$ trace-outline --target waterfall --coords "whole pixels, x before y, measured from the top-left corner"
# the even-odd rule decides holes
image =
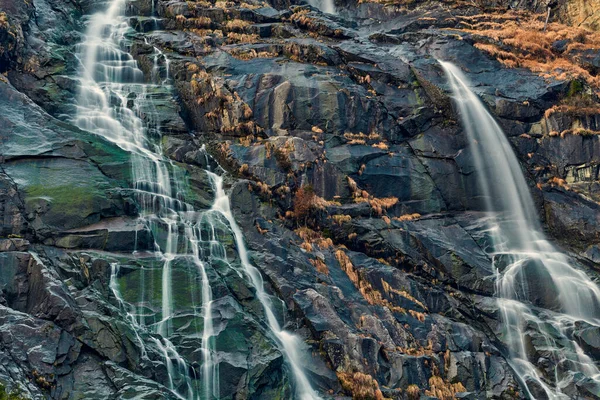
[[[135,327],[140,327],[136,319],[134,314],[130,311],[128,306],[122,297],[118,288],[117,279],[118,271],[119,267],[117,263],[111,263],[111,274],[109,283],[109,287],[113,293],[120,307],[126,314],[126,316],[130,323]],[[147,358],[147,352],[146,347],[139,334],[139,330],[135,330],[134,333],[135,334],[137,343],[141,350],[141,358]]]
[[[151,74],[152,76],[152,80],[156,82],[160,82],[163,84],[167,84],[170,78],[169,76],[170,70],[170,61],[168,57],[157,47],[153,46],[154,51],[153,66]],[[165,78],[161,80],[161,72],[160,74],[161,69],[160,62],[162,60],[164,64],[165,74]]]
[[[162,340],[153,337],[151,338],[162,353],[168,374],[168,386],[178,398],[186,399],[174,390],[174,379],[176,378],[185,380],[189,394],[193,392],[191,378],[187,372],[188,367],[183,359],[177,352],[174,345],[164,337]],[[142,351],[141,358],[148,358],[146,346],[138,333],[144,329],[137,321],[134,314],[131,310],[131,306],[125,302],[120,293],[117,281],[119,267],[117,263],[111,263],[111,273],[109,286],[120,307],[126,314],[127,319],[135,329],[134,332],[138,345]],[[173,364],[172,359],[177,360],[177,369]]]
[[[469,140],[490,223],[490,244],[488,251],[493,260],[496,277],[496,295],[504,326],[501,337],[509,349],[509,362],[533,399],[539,392],[551,399],[572,398],[564,390],[570,381],[600,383],[600,372],[574,339],[572,333],[578,323],[600,327],[600,290],[584,272],[572,266],[572,261],[548,242],[541,231],[533,201],[518,161],[503,131],[476,95],[470,90],[468,81],[459,68],[449,62],[441,62],[450,84],[455,102]],[[543,348],[544,357],[554,368],[543,369],[539,360],[532,356],[532,342]]]
[[[143,72],[138,68],[136,60],[123,49],[127,47],[126,35],[131,29],[123,15],[126,0],[113,0],[106,11],[95,14],[90,19],[84,42],[79,47],[81,65],[80,90],[74,123],[81,128],[103,136],[131,153],[133,191],[140,208],[140,221],[155,237],[154,256],[162,265],[161,293],[162,299],[161,319],[156,324],[144,327],[140,325],[121,296],[115,281],[118,268],[114,268],[111,280],[111,289],[133,326],[138,330],[149,329],[161,335],[162,339],[151,338],[163,355],[168,374],[167,386],[179,397],[187,399],[203,398],[208,399],[218,398],[218,378],[215,374],[214,348],[212,316],[212,293],[203,263],[199,257],[198,245],[199,217],[181,195],[186,191],[181,186],[184,182],[174,165],[162,155],[162,149],[150,138],[160,136],[160,126],[156,123],[158,119],[151,100],[147,96],[148,89],[166,88],[169,82],[168,60],[163,53],[155,49],[152,77],[154,83],[145,83]],[[192,383],[191,369],[169,339],[173,334],[173,266],[176,261],[186,262],[196,267],[202,283],[201,296],[204,321],[201,350],[203,355],[202,384],[200,390]],[[159,60],[163,61],[167,71],[161,75]],[[143,312],[139,311],[140,321],[144,321]],[[139,292],[143,300],[144,287]]]
[[[146,95],[149,89],[172,91],[169,75],[169,59],[158,49],[154,48],[154,60],[151,73],[152,83],[145,83],[143,72],[139,69],[136,61],[126,50],[129,44],[127,36],[131,29],[123,15],[126,0],[112,0],[107,10],[93,15],[89,22],[84,42],[79,47],[79,59],[81,63],[80,88],[74,122],[80,128],[101,135],[131,153],[133,192],[139,205],[140,225],[151,231],[155,239],[153,257],[161,262],[161,319],[147,326],[143,310],[137,310],[126,302],[120,292],[118,283],[119,265],[112,264],[110,288],[131,325],[138,331],[151,330],[162,338],[150,337],[162,355],[168,375],[166,385],[181,399],[216,399],[220,398],[218,364],[216,356],[212,290],[204,261],[217,259],[228,264],[225,249],[219,241],[215,226],[223,221],[217,215],[225,217],[232,231],[244,270],[256,290],[257,296],[263,306],[268,323],[292,371],[298,396],[302,400],[318,399],[301,368],[299,349],[304,348],[299,339],[280,328],[263,285],[261,275],[249,262],[242,235],[229,209],[229,200],[223,190],[220,177],[209,173],[217,191],[213,209],[201,212],[194,209],[181,194],[189,191],[182,172],[169,160],[163,156],[159,141],[152,139],[161,136],[151,98]],[[195,374],[169,338],[176,334],[173,319],[176,315],[173,298],[174,283],[172,274],[177,262],[183,262],[196,268],[201,284],[202,319],[201,346],[202,363],[199,383]],[[145,347],[137,331],[136,336],[145,355]],[[144,300],[144,287],[140,288],[140,299]],[[145,269],[141,267],[142,282]],[[139,256],[135,248],[132,254]]]
[[[335,3],[334,5],[334,0],[308,0],[308,3],[312,6],[316,8],[317,8],[324,13],[332,14],[336,14]]]
[[[256,294],[264,310],[270,330],[277,339],[292,371],[296,382],[296,389],[298,398],[302,400],[314,400],[320,398],[312,388],[303,370],[300,354],[300,350],[304,347],[302,342],[297,337],[282,329],[278,321],[272,308],[271,301],[264,289],[264,285],[262,277],[259,271],[250,263],[243,237],[241,230],[237,224],[230,208],[230,201],[223,188],[223,181],[221,177],[213,173],[209,173],[215,189],[215,200],[212,208],[223,216],[227,221],[233,234],[241,263],[245,273],[250,279],[256,290]]]

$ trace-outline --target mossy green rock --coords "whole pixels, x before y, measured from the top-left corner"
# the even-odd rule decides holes
[[[4,111],[0,117],[0,125],[6,128],[0,133],[5,163],[3,169],[17,187],[25,207],[26,217],[38,237],[45,238],[58,231],[84,226],[97,222],[103,217],[122,215],[126,210],[121,188],[127,187],[130,176],[129,154],[115,145],[98,136],[77,129],[48,115],[30,100],[6,83],[0,83],[0,107]]]

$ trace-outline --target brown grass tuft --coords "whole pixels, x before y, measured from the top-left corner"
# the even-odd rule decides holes
[[[397,217],[394,217],[393,219],[401,222],[406,221],[412,221],[421,218],[421,214],[417,213],[414,213],[410,214],[405,214],[401,216]]]
[[[359,372],[350,373],[340,372],[338,370],[337,374],[338,378],[345,393],[351,395],[353,400],[385,400],[377,382],[372,376]]]
[[[316,258],[314,259],[309,259],[310,263],[314,266],[317,271],[324,274],[329,274],[329,271],[327,266],[324,261],[320,258]]]
[[[450,383],[444,380],[440,377],[435,375],[431,377],[430,376],[429,381],[430,389],[425,391],[425,394],[428,396],[435,397],[441,400],[450,400],[455,399],[455,394],[462,392],[466,392],[466,389],[461,382],[455,383]]]
[[[368,280],[361,276],[359,270],[355,267],[343,249],[338,249],[335,253],[336,258],[341,268],[348,276],[369,304],[383,306],[387,308],[391,311],[405,314],[406,310],[389,302],[389,301],[383,297],[382,293],[375,289]]]
[[[407,396],[409,400],[417,400],[420,396],[420,389],[417,385],[413,384],[412,384],[408,386],[406,390]]]
[[[467,17],[461,17],[462,31],[471,33],[476,41],[475,47],[493,56],[508,67],[523,67],[537,73],[546,78],[552,78],[560,80],[575,79],[585,80],[591,87],[600,88],[600,78],[579,64],[578,53],[585,50],[599,51],[600,47],[600,33],[552,22],[544,33],[544,15],[510,12],[503,14],[484,14]],[[567,48],[561,52],[554,48],[553,44],[561,39],[569,42]]]

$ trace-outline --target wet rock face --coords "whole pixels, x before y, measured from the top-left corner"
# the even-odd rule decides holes
[[[545,194],[545,203],[544,205],[549,228],[554,235],[558,237],[564,237],[564,240],[574,246],[582,248],[586,248],[591,245],[597,244],[599,239],[598,232],[596,228],[600,217],[598,203],[587,201],[571,194],[563,190],[554,190]]]
[[[12,180],[5,174],[1,178],[0,195],[2,200],[0,204],[0,211],[2,218],[2,237],[6,237],[10,235],[20,235],[24,233],[26,226],[26,221],[23,216],[24,206],[18,195],[18,189]]]
[[[474,47],[468,37],[446,30],[457,26],[438,2],[417,2],[409,9],[366,2],[351,4],[337,1],[338,15],[327,15],[314,8],[280,2],[263,2],[129,1],[126,10],[131,27],[126,45],[151,83],[139,115],[144,122],[157,124],[151,135],[191,185],[187,197],[197,210],[209,210],[215,195],[206,170],[225,169],[233,212],[243,232],[253,264],[260,270],[280,323],[306,341],[302,350],[306,372],[314,388],[325,396],[351,396],[362,390],[397,399],[413,396],[520,399],[524,392],[506,359],[500,312],[495,302],[494,260],[487,252],[490,243],[471,151],[447,92],[446,80],[435,58],[453,61],[466,71],[474,87],[509,136],[525,172],[548,232],[592,271],[600,265],[598,153],[598,115],[545,111],[573,96],[569,82],[550,81],[521,69],[507,69]],[[140,208],[131,189],[131,155],[102,138],[71,126],[78,89],[76,50],[84,28],[81,16],[104,8],[104,2],[41,0],[30,2],[0,0],[0,71],[8,74],[0,81],[0,382],[36,398],[175,398],[168,387],[185,388],[184,378],[170,381],[161,338],[164,261],[154,257],[155,243],[164,247],[167,226],[151,230],[138,219]],[[212,288],[220,399],[291,398],[295,385],[281,350],[266,328],[265,316],[251,283],[242,273],[236,246],[226,222],[208,211],[202,234],[215,234],[225,257],[206,256],[206,274]],[[193,377],[202,372],[202,278],[196,265],[184,259],[171,265],[176,290],[168,337]],[[554,307],[551,290],[541,290],[533,262],[521,288],[548,310]],[[592,326],[575,326],[573,336],[584,351],[597,361],[599,348]],[[593,396],[598,389],[574,376],[567,389],[571,395]],[[530,353],[539,355],[542,374],[554,380],[538,337],[531,337]],[[488,7],[515,7],[543,12],[542,3],[498,1]],[[454,15],[477,15],[483,10],[462,3],[451,10]],[[204,256],[213,253],[208,241],[199,245]],[[591,134],[572,134],[580,128]]]
[[[31,398],[111,397],[116,395],[119,388],[124,385],[140,385],[141,392],[153,396],[170,396],[165,388],[155,382],[144,379],[141,370],[147,368],[128,339],[134,336],[131,328],[120,325],[114,317],[118,311],[103,299],[106,288],[91,288],[86,277],[89,269],[73,271],[73,266],[85,266],[84,258],[77,259],[53,249],[35,248],[22,239],[3,239],[1,248],[2,272],[0,283],[2,290],[2,303],[0,307],[2,362],[1,372],[8,385],[19,390]],[[118,380],[114,378],[114,370],[121,369],[116,364],[127,365],[139,375],[128,372]],[[104,311],[103,318],[89,306],[84,306],[84,301]],[[69,275],[69,283],[79,288],[69,287],[62,280]],[[148,357],[160,357],[156,352]]]
[[[0,60],[0,70],[7,73],[9,79],[15,87],[28,93],[29,97],[56,115],[70,113],[73,109],[73,99],[76,89],[76,84],[73,80],[73,74],[78,64],[73,55],[75,46],[81,39],[81,25],[82,8],[78,1],[65,1],[49,0],[16,2],[9,0],[0,3],[0,40],[2,44],[0,52],[7,56]]]
[[[57,232],[97,222],[102,218],[132,212],[132,206],[126,200],[127,196],[118,187],[125,187],[129,177],[128,154],[101,139],[55,120],[8,83],[1,83],[2,103],[3,112],[0,123],[7,129],[2,133],[3,143],[3,160],[2,169],[6,175],[3,202],[3,230],[10,234],[24,234],[43,240]]]

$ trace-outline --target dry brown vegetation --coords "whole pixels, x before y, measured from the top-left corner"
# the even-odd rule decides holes
[[[232,114],[227,110],[223,109],[221,111],[224,122],[220,131],[224,134],[235,136],[241,136],[256,135],[264,130],[253,121],[238,122],[226,121],[226,117]]]
[[[380,134],[373,132],[367,135],[362,132],[354,133],[346,132],[343,137],[349,141],[346,143],[352,145],[357,144],[364,145],[368,143],[368,142],[372,142],[374,147],[382,148],[387,149],[387,144],[381,141],[377,143],[373,142],[380,139]]]
[[[394,217],[393,219],[401,222],[406,221],[412,221],[421,218],[421,214],[417,213],[413,213],[411,214],[405,214],[398,217]]]
[[[594,97],[590,94],[583,91],[582,84],[578,81],[572,81],[568,95],[558,104],[553,106],[545,111],[544,116],[547,129],[562,127],[569,127],[559,132],[553,130],[549,132],[550,136],[580,135],[584,136],[593,135],[599,135],[600,131],[586,129],[588,118],[600,115],[600,107]]]
[[[548,180],[548,184],[549,184],[552,186],[557,186],[563,188],[567,190],[571,190],[569,186],[564,179],[557,177],[553,177]]]
[[[255,188],[258,188],[258,192],[263,195],[270,197],[272,196],[272,192],[268,184],[260,181],[255,178],[254,179],[253,181],[249,183],[247,187],[249,192],[254,192]]]
[[[246,44],[250,44],[255,43],[259,40],[259,36],[256,34],[249,34],[233,32],[228,32],[227,35],[227,43],[232,44],[239,43]]]
[[[0,28],[7,29],[9,28],[9,23],[7,14],[4,12],[0,12]]]
[[[549,118],[555,114],[565,114],[578,117],[584,116],[595,115],[600,114],[600,107],[597,106],[593,107],[580,107],[572,105],[555,105],[545,111],[544,117]]]
[[[417,400],[420,396],[420,389],[417,385],[413,384],[412,384],[408,386],[406,390],[407,396],[409,400]]]
[[[258,223],[255,226],[258,232],[262,235],[266,234],[269,231],[266,229],[262,229]]]
[[[420,1],[418,0],[358,0],[358,4],[367,3],[373,3],[384,4],[390,6],[401,7],[410,6],[418,3]]]
[[[560,104],[555,105],[545,111],[544,117],[547,119],[556,114],[565,114],[574,117],[585,117],[600,114],[600,106],[592,97],[592,96],[580,93],[569,94],[569,96],[562,100]],[[571,92],[575,92],[581,89],[572,87],[579,85],[572,85]]]
[[[254,49],[231,49],[227,51],[234,57],[241,60],[249,60],[257,58],[274,58],[279,56],[279,54],[274,52],[262,51],[258,51],[258,52]]]
[[[306,186],[303,186],[298,189],[295,194],[293,204],[294,202],[293,216],[299,221],[304,218],[304,225],[305,225],[311,213],[318,210],[323,210],[327,207],[337,205],[342,205],[337,201],[326,200],[315,193],[313,188],[309,185]],[[274,152],[277,157],[287,156],[286,151],[291,151],[284,146],[279,148]],[[277,156],[277,154],[281,154],[281,156]]]
[[[491,55],[509,67],[523,67],[537,73],[546,78],[554,78],[559,80],[574,79],[581,79],[586,81],[591,87],[600,88],[600,78],[580,65],[578,61],[578,51],[585,50],[600,50],[600,33],[558,23],[550,23],[544,32],[545,15],[510,12],[502,14],[483,14],[467,17],[463,16],[459,17],[462,31],[473,34],[474,39],[478,41],[475,46]],[[564,51],[556,49],[552,44],[565,39],[568,43]]]
[[[230,147],[230,143],[228,142],[223,142],[218,145],[218,150],[221,155],[225,158],[230,158],[232,155],[232,151]]]
[[[397,204],[399,200],[395,197],[381,198],[377,198],[369,194],[366,190],[362,190],[358,188],[356,181],[349,177],[347,177],[348,184],[353,196],[355,202],[360,203],[364,202],[368,202],[372,208],[376,215],[383,216],[384,211],[392,207]],[[361,172],[359,175],[363,173]]]
[[[587,136],[591,136],[600,135],[600,131],[596,131],[583,128],[573,128],[575,129],[570,129],[564,130],[560,132],[553,131],[548,134],[551,136],[559,136],[563,139],[566,135]]]
[[[239,169],[238,171],[240,175],[246,175],[249,171],[249,165],[246,163],[244,163]]]
[[[241,137],[237,140],[239,140],[239,144],[245,147],[249,147],[254,141],[256,139],[254,135],[246,135],[248,136]]]
[[[306,220],[309,214],[316,206],[316,195],[313,190],[311,186],[306,186],[298,189],[295,195],[294,202],[294,216],[299,220],[304,218]]]
[[[455,394],[462,392],[466,392],[466,388],[464,386],[461,382],[455,383],[450,383],[444,380],[441,377],[433,375],[435,376],[430,377],[429,380],[430,389],[425,391],[425,394],[428,396],[435,397],[441,400],[450,400],[455,399]]]
[[[206,121],[210,128],[217,130],[224,134],[238,137],[242,137],[252,135],[258,135],[263,129],[253,121],[248,119],[252,116],[252,111],[248,105],[241,99],[238,93],[229,91],[222,77],[212,76],[195,63],[187,63],[187,70],[191,94],[196,96],[196,103],[204,113]]]
[[[407,354],[413,356],[426,356],[424,355],[430,356],[434,354],[433,349],[432,351],[433,345],[431,339],[429,339],[426,346],[422,346],[414,342],[413,345],[408,347],[399,347],[401,346],[396,347],[396,350],[402,353]]]
[[[368,303],[372,305],[378,305],[386,307],[391,311],[405,314],[406,310],[389,302],[387,299],[383,298],[382,293],[375,289],[367,279],[363,278],[358,270],[353,264],[343,249],[338,249],[335,253],[336,258],[341,268],[347,275],[357,288]]]
[[[328,267],[325,263],[321,258],[317,257],[317,258],[309,260],[312,265],[314,266],[317,271],[326,275],[329,273]]]
[[[378,148],[382,150],[386,150],[388,149],[388,145],[384,142],[379,142],[374,144],[373,143],[372,147]]]
[[[306,9],[299,9],[288,19],[293,23],[299,27],[312,33],[319,33],[323,35],[335,37],[343,37],[343,32],[339,29],[333,30],[318,20],[309,16],[310,10]]]
[[[426,318],[426,315],[423,313],[410,309],[408,311],[411,316],[416,319],[420,322],[424,322]]]
[[[187,3],[189,9],[194,9],[198,6],[204,8],[210,8],[214,6],[208,1],[204,0],[188,0]]]
[[[390,208],[398,203],[398,198],[394,197],[382,198],[377,198],[370,196],[368,201],[372,208],[374,212],[378,215],[382,215],[385,210]]]
[[[269,4],[263,1],[254,1],[250,3],[242,1],[234,0],[236,1],[226,1],[220,0],[212,2],[207,0],[188,0],[187,3],[190,8],[197,6],[204,8],[215,8],[226,9],[238,7],[243,8],[250,9],[254,9],[262,7],[269,6]]]
[[[378,382],[371,376],[360,372],[348,373],[338,371],[337,373],[336,373],[344,391],[348,394],[352,395],[352,400],[385,400],[384,396],[379,388]]]
[[[272,152],[275,158],[277,163],[283,170],[290,171],[293,165],[290,155],[294,154],[295,150],[295,141],[291,138],[287,138],[282,146],[281,141],[280,141],[273,145]],[[327,205],[327,201],[321,204],[323,205]],[[270,143],[267,141],[266,145]]]
[[[210,28],[212,24],[212,20],[207,17],[201,16],[197,18],[187,18],[183,15],[177,15],[175,19],[178,24],[179,24],[181,28],[194,29],[206,29]]]
[[[334,215],[330,218],[333,219],[335,223],[341,226],[342,225],[347,222],[349,222],[353,219],[352,218],[350,215]]]
[[[43,374],[34,369],[32,372],[32,374],[35,384],[39,387],[43,389],[48,390],[52,389],[54,386],[54,374]]]
[[[239,19],[234,19],[226,22],[224,26],[230,31],[232,31],[241,33],[245,31],[245,30],[250,24],[249,22]]]
[[[366,168],[366,165],[364,164],[363,163],[359,169],[358,174],[360,177],[364,172]]]
[[[409,293],[407,291],[403,290],[394,289],[389,283],[382,279],[381,281],[384,291],[390,298],[394,298],[394,294],[407,299],[423,308],[425,311],[428,308],[421,302],[415,298]]]
[[[214,7],[217,8],[225,9],[234,7],[235,6],[235,2],[229,1],[217,1],[214,3]]]
[[[304,242],[299,246],[311,253],[315,245],[321,249],[325,249],[329,248],[333,246],[333,242],[331,238],[324,238],[321,233],[306,227],[300,227],[294,231]]]

